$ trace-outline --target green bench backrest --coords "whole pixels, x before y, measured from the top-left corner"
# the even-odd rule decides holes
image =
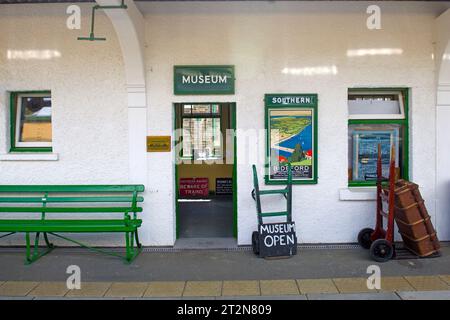
[[[43,213],[50,212],[93,212],[97,213],[104,212],[142,212],[142,208],[136,204],[144,201],[143,197],[137,194],[145,190],[144,185],[0,185],[0,212],[39,212]],[[76,203],[130,203],[125,206],[90,207],[82,206],[76,206]],[[2,206],[2,204],[42,204],[42,206]],[[70,203],[72,206],[58,207],[54,206],[46,207],[50,203]]]

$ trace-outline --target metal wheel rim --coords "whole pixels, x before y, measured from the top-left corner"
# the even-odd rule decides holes
[[[384,258],[390,255],[392,248],[387,244],[377,244],[373,251],[375,255],[379,257]]]

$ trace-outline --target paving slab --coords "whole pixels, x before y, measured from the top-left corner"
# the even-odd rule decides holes
[[[301,294],[332,293],[339,293],[339,292],[332,279],[297,279],[297,283],[300,290]]]
[[[33,297],[26,297],[28,296],[22,297],[13,296],[9,297],[5,296],[0,296],[0,301],[4,301],[21,300],[33,300]]]
[[[446,290],[450,290],[450,286],[443,280],[438,276],[406,276],[405,279],[412,285],[415,290],[420,291],[425,291]]]
[[[406,291],[414,291],[414,289],[408,281],[403,277],[382,277],[381,280],[381,287],[380,291],[385,292]]]
[[[259,281],[224,281],[223,283],[222,296],[257,296],[261,295]]]
[[[297,284],[295,280],[260,280],[261,295],[269,296],[288,295],[299,295],[300,293]]]
[[[193,296],[189,297],[181,297],[181,300],[215,300],[219,297],[211,296]]]
[[[120,297],[124,298],[135,297],[142,297],[149,285],[149,283],[145,282],[114,282],[105,294],[104,296],[109,298],[112,297]]]
[[[73,297],[80,298],[82,297],[87,298],[91,297],[94,298],[99,297],[103,297],[110,287],[111,287],[112,283],[110,282],[82,282],[81,284],[81,288],[79,289],[73,289],[68,291],[66,295],[66,297],[72,298]]]
[[[222,292],[222,281],[187,281],[185,289],[183,293],[183,297],[212,297],[221,296]]]
[[[29,293],[37,286],[38,286],[39,282],[21,281],[7,281],[0,286],[0,296],[25,296]]]
[[[336,294],[308,294],[307,296],[308,300],[401,300],[395,293],[390,293],[384,292],[386,293],[358,293]]]
[[[367,287],[367,278],[334,278],[333,281],[340,293],[374,293],[378,291],[373,289],[372,290]]]
[[[182,297],[183,293],[186,283],[183,281],[155,281],[150,283],[147,289],[144,294],[144,297]]]
[[[62,297],[66,295],[69,290],[67,286],[66,282],[41,282],[38,286],[33,289],[28,295],[30,296],[37,297]]]
[[[135,298],[137,297],[132,297],[130,298],[124,298],[123,300],[157,300],[183,300],[183,297],[143,297]]]
[[[445,283],[446,281],[447,285],[450,285],[450,275],[441,275],[439,276]]]
[[[404,300],[450,300],[450,292],[449,290],[445,290],[443,291],[419,291],[399,292],[397,293],[403,301]]]
[[[267,301],[274,300],[307,300],[307,299],[306,295],[278,295],[274,296],[236,296],[226,297],[224,296],[215,298],[218,300],[269,300]]]

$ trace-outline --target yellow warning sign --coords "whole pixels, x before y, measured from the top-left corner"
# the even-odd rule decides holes
[[[171,136],[147,136],[147,152],[170,152],[171,150]]]

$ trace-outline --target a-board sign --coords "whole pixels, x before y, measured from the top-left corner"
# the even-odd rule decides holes
[[[209,182],[208,178],[180,178],[179,183],[179,193],[180,197],[185,198],[207,198],[209,194]]]
[[[171,150],[171,136],[147,136],[147,152],[170,152]]]
[[[285,223],[274,223],[260,224],[259,229],[260,257],[266,257],[289,256],[295,255],[297,252],[297,239],[295,231],[295,222],[289,222]]]
[[[216,187],[215,191],[216,195],[232,195],[233,193],[233,187],[232,178],[216,178]]]

